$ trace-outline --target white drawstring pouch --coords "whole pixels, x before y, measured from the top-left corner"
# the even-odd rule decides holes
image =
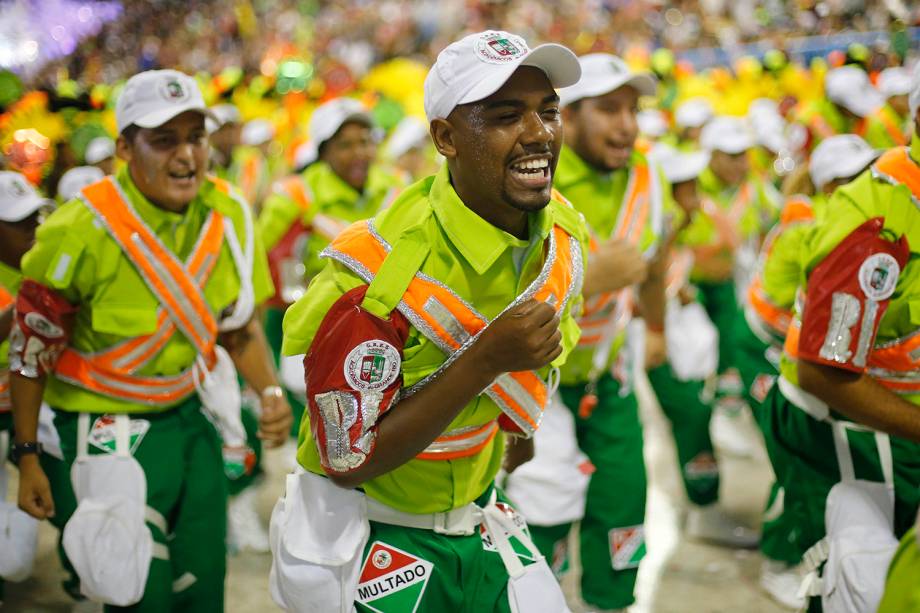
[[[873,482],[855,479],[851,453],[846,429],[865,430],[860,426],[846,422],[834,421],[833,425],[835,446],[842,479],[831,490],[827,498],[825,520],[827,536],[807,552],[805,558],[806,568],[810,570],[801,591],[801,596],[821,596],[824,613],[875,613],[882,598],[889,565],[898,547],[898,541],[894,535],[894,500],[893,463],[889,439],[886,434],[875,432],[875,438],[885,482]],[[826,559],[826,563],[820,578],[817,570]]]
[[[38,520],[19,509],[16,504],[7,501],[8,479],[6,460],[9,443],[9,431],[0,431],[0,578],[14,582],[23,581],[31,575],[37,547]]]
[[[269,538],[273,557],[269,580],[270,593],[274,602],[284,610],[299,613],[348,613],[353,612],[363,553],[370,533],[366,499],[358,490],[340,488],[329,479],[298,468],[297,472],[287,475],[285,495],[278,500],[272,513]]]
[[[215,345],[216,362],[212,369],[208,370],[203,358],[199,355],[195,365],[194,381],[203,409],[217,429],[226,447],[242,447],[246,445],[246,434],[241,418],[242,399],[235,366],[227,351],[219,345]]]
[[[683,306],[675,300],[668,303],[666,313],[666,339],[668,360],[677,378],[682,381],[703,380],[715,373],[718,366],[718,350],[719,334],[702,305],[695,301]]]
[[[485,525],[509,575],[508,586],[509,605],[512,613],[571,613],[567,605],[561,588],[545,559],[525,532],[515,524],[513,519],[496,505],[496,495],[494,490],[489,504],[482,510]],[[521,562],[510,541],[511,536],[515,538],[530,552],[534,562],[526,566]]]
[[[139,602],[143,596],[151,562],[156,548],[159,557],[169,557],[163,545],[154,545],[150,530],[146,524],[146,479],[142,468],[130,453],[128,415],[115,415],[116,449],[114,454],[88,455],[89,414],[81,414],[78,419],[77,458],[72,467],[71,477],[78,505],[63,531],[63,546],[80,579],[82,593],[91,600],[118,606],[128,606]]]
[[[574,417],[562,402],[561,396],[557,393],[552,395],[544,414],[541,426],[534,435],[535,457],[519,467],[505,479],[503,491],[513,501],[516,508],[530,525],[548,526],[581,520],[584,513],[587,489],[590,479],[589,460],[577,446]]]

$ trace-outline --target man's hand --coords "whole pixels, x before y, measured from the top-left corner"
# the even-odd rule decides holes
[[[263,391],[261,398],[261,413],[259,421],[258,437],[270,448],[279,447],[285,443],[288,437],[293,420],[291,409],[280,387],[272,386]]]
[[[615,238],[601,244],[598,250],[589,254],[583,289],[584,296],[590,296],[605,292],[615,291],[644,281],[648,274],[648,265],[638,248],[632,245],[627,240]]]
[[[496,376],[503,373],[540,369],[550,363],[562,353],[561,343],[560,320],[553,307],[543,302],[531,299],[504,313],[498,318],[484,331],[471,350],[476,352],[477,358],[486,370]]]
[[[19,508],[31,516],[40,520],[54,517],[54,505],[49,482],[39,462],[38,456],[34,454],[21,456],[19,464],[19,489],[18,500]]]
[[[535,451],[533,438],[526,438],[514,436],[508,436],[506,439],[506,446],[505,455],[503,463],[503,469],[509,475],[520,466],[533,459]]]

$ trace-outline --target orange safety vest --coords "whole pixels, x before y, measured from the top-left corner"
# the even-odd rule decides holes
[[[745,316],[753,331],[766,342],[771,342],[775,338],[780,339],[784,338],[792,320],[792,310],[775,304],[763,289],[763,271],[766,260],[772,252],[775,242],[779,236],[791,226],[811,222],[814,218],[811,202],[804,196],[793,196],[786,204],[781,212],[779,222],[767,235],[762,246],[756,269],[748,288]]]
[[[920,328],[902,337],[876,344],[870,352],[867,361],[867,373],[887,388],[897,393],[906,394],[920,394]],[[920,166],[910,158],[908,147],[897,147],[887,151],[872,165],[871,170],[875,178],[895,185],[904,184],[910,189],[914,202],[920,206]],[[800,315],[791,323],[784,348],[787,356],[798,359],[798,343],[801,330]],[[802,313],[803,309],[799,307],[798,312]]]
[[[587,298],[584,303],[583,312],[578,324],[582,331],[578,344],[579,348],[595,348],[604,343],[611,342],[628,325],[635,301],[632,288],[624,288],[617,291],[601,293]],[[613,233],[612,238],[624,239],[634,246],[638,245],[642,237],[643,230],[653,211],[653,207],[660,207],[660,202],[653,202],[653,184],[656,180],[653,169],[648,163],[633,166]],[[596,252],[599,247],[598,240],[592,235],[589,246],[590,252]]]
[[[10,412],[11,408],[11,402],[9,394],[9,370],[5,368],[0,369],[0,413]],[[4,287],[0,284],[0,313],[4,312],[8,309],[13,307],[15,300],[12,294]]]
[[[155,357],[178,330],[196,347],[209,369],[216,361],[214,350],[219,325],[204,297],[203,288],[219,256],[224,236],[223,216],[212,209],[203,226],[194,251],[184,264],[168,250],[139,216],[114,180],[107,177],[83,189],[80,196],[122,250],[161,305],[157,313],[157,330],[151,334],[129,339],[98,352],[84,353],[67,346],[55,367],[55,377],[95,393],[135,403],[165,407],[177,404],[195,392],[194,368],[190,367],[177,375],[167,376],[138,375],[138,371]],[[219,190],[229,193],[229,183],[212,179]]]
[[[440,282],[420,272],[416,272],[409,283],[397,308],[414,327],[449,356],[440,369],[416,385],[415,390],[432,380],[470,346],[473,341],[491,322],[455,292]],[[561,313],[581,285],[583,270],[581,248],[577,239],[557,225],[553,229],[546,244],[546,260],[539,275],[505,310],[509,309],[531,298],[544,301]],[[503,373],[483,392],[500,407],[505,416],[527,437],[532,436],[539,426],[549,395],[547,384],[533,371]],[[375,230],[371,220],[355,222],[320,255],[339,261],[369,283],[375,278],[392,248]],[[498,431],[498,424],[493,420],[484,424],[445,432],[417,457],[421,459],[450,459],[473,455],[486,446]]]

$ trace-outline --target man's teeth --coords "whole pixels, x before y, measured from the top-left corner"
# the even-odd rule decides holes
[[[534,173],[538,171],[544,171],[544,169],[548,168],[549,162],[546,158],[540,158],[542,159],[530,160],[512,164],[512,169],[519,172],[523,172]]]

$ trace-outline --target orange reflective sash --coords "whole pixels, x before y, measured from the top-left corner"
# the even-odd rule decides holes
[[[12,294],[4,287],[0,284],[0,313],[8,308],[13,306],[15,300]]]
[[[809,120],[808,123],[810,129],[821,138],[824,139],[831,137],[837,134],[836,130],[827,121],[820,113],[815,112]]]
[[[691,250],[685,248],[683,249],[676,249],[671,252],[668,266],[666,274],[665,295],[669,299],[675,298],[683,287],[687,286],[694,262],[694,256]]]
[[[165,406],[178,403],[196,390],[191,367],[174,376],[146,376],[135,374],[159,353],[177,330],[188,338],[204,358],[209,367],[213,365],[218,323],[204,299],[202,288],[216,263],[223,243],[224,229],[222,216],[212,209],[192,253],[184,264],[168,251],[135,212],[112,179],[107,178],[83,189],[81,196],[138,271],[145,283],[161,304],[157,314],[157,330],[149,335],[132,338],[99,352],[86,354],[67,347],[56,365],[55,373],[58,378],[97,393],[138,403]],[[222,191],[228,188],[226,184],[215,182]]]
[[[304,217],[312,206],[313,197],[309,187],[301,176],[294,176],[284,179],[281,184],[284,191],[298,206]],[[350,224],[330,216],[320,213],[316,213],[305,231],[315,233],[330,242]]]
[[[626,327],[633,309],[635,299],[631,288],[624,288],[614,292],[606,292],[589,297],[584,302],[583,313],[578,323],[583,333],[578,342],[579,347],[594,347],[606,342],[605,336],[611,336],[610,342]],[[647,163],[633,166],[614,230],[611,238],[624,239],[635,247],[640,243],[643,230],[651,215],[652,209],[652,169]],[[589,246],[590,251],[595,252],[599,247],[596,238],[592,235]]]
[[[420,272],[416,272],[397,307],[412,325],[450,357],[440,368],[444,368],[471,345],[472,341],[489,325],[490,321],[456,293],[438,281]],[[540,274],[505,310],[509,309],[531,298],[547,302],[560,313],[581,284],[582,258],[579,242],[558,226],[554,226],[547,241],[546,260]],[[526,436],[531,436],[539,426],[548,398],[547,384],[533,371],[503,373],[484,391]],[[379,271],[392,247],[376,233],[371,221],[359,221],[350,226],[320,255],[339,261],[370,283]],[[486,445],[478,437],[487,435],[483,425],[464,433],[463,439],[473,439],[479,444]],[[455,448],[462,446],[455,437],[434,442],[453,443]],[[415,386],[420,387],[440,374],[440,369]]]
[[[886,111],[884,105],[875,111],[873,117],[880,122],[885,129],[895,146],[904,146],[908,144],[908,139],[904,133],[892,119]],[[869,125],[869,117],[859,120],[853,132],[862,137],[867,133]]]
[[[910,158],[908,147],[896,147],[888,150],[870,167],[874,177],[894,185],[902,184],[908,187],[915,203],[920,207],[920,166]]]
[[[767,235],[762,246],[755,271],[748,288],[745,315],[754,332],[762,331],[771,337],[784,338],[792,319],[792,310],[775,304],[763,288],[763,274],[766,261],[772,253],[776,241],[783,232],[793,225],[809,223],[815,218],[810,201],[805,196],[793,196],[786,204],[780,214],[780,221]],[[766,343],[768,338],[763,339]]]

